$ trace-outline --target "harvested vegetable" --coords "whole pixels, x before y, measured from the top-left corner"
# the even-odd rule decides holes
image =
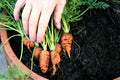
[[[27,45],[27,47],[30,51],[30,48],[33,48],[34,47],[34,43],[32,41],[31,42],[29,38],[25,38],[23,39],[23,43],[26,47]]]
[[[52,75],[55,75],[56,71],[56,64],[59,64],[61,60],[60,55],[57,51],[51,51],[50,55],[51,53],[51,61],[53,66],[53,70]]]
[[[72,44],[73,38],[72,34],[68,33],[64,33],[61,38],[61,45],[64,50],[65,51],[66,51],[69,57],[71,57],[70,54]]]
[[[57,43],[56,44],[55,52],[56,50],[59,54],[60,53],[62,49],[61,44]]]
[[[36,49],[35,47],[34,53],[34,57],[37,59],[39,59],[40,54],[42,50],[42,48],[38,47]]]
[[[61,30],[56,29],[53,24],[53,16],[51,19],[51,26],[49,26],[46,32],[46,38],[48,39],[46,39],[48,43],[48,46],[50,50],[51,60],[52,66],[53,68],[52,75],[55,75],[56,71],[57,71],[56,66],[56,65],[60,63],[61,59],[60,55],[61,49],[61,45],[58,43],[60,39],[61,34]]]
[[[48,50],[47,52],[47,39],[45,34],[45,37],[41,44],[41,45],[43,49],[40,54],[39,57],[39,66],[42,72],[45,73],[48,71],[49,64],[50,58],[50,54]]]
[[[63,49],[63,51],[67,52],[67,53],[70,59],[71,56],[70,55],[71,51],[70,53],[72,45],[73,37],[71,33],[69,33],[70,29],[70,26],[68,22],[67,24],[67,22],[64,17],[65,16],[62,16],[62,20],[63,26],[62,28],[64,32],[62,36],[61,37],[61,45]]]
[[[30,41],[29,40],[28,38],[24,38],[23,40],[23,44],[26,46],[28,45],[26,44]]]
[[[50,55],[48,51],[44,50],[42,50],[40,54],[39,62],[39,66],[40,66],[42,72],[45,73],[48,71],[49,62],[50,58]]]

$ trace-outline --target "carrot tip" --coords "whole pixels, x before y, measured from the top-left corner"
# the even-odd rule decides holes
[[[30,52],[32,52],[30,48],[29,44],[27,44],[27,47]]]
[[[53,70],[52,75],[55,75],[56,73],[56,67],[57,66],[53,65]]]
[[[68,52],[68,57],[71,58],[70,52],[69,54]]]

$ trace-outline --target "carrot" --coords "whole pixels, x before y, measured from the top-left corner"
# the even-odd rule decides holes
[[[63,33],[62,37],[61,38],[61,44],[62,48],[66,51],[69,57],[71,57],[70,54],[72,44],[73,38],[72,34],[68,33]]]
[[[34,47],[34,43],[31,41],[29,41],[29,47],[32,48]]]
[[[52,75],[55,75],[57,70],[56,67],[56,65],[53,65],[53,70]]]
[[[42,48],[38,47],[36,49],[35,47],[34,53],[34,57],[37,59],[39,59],[39,56],[42,50]]]
[[[26,44],[30,41],[29,40],[28,38],[24,38],[23,40],[23,44],[26,46],[28,45]]]
[[[27,47],[29,51],[31,47],[32,49],[34,47],[34,43],[31,41],[30,40],[27,44]]]
[[[49,62],[50,58],[50,55],[48,51],[46,50],[42,50],[40,54],[39,61],[39,65],[41,69],[42,72],[45,73],[48,71]]]
[[[24,40],[23,38],[23,43],[26,47],[27,46],[28,49],[31,50],[29,49],[34,47],[34,43],[32,41],[31,42],[29,38],[25,38]]]
[[[52,75],[55,75],[56,71],[56,64],[59,64],[61,60],[60,55],[57,51],[51,51],[51,61],[53,66],[53,70]]]
[[[70,29],[70,25],[64,16],[62,16],[62,20],[63,26],[62,28],[64,33],[63,34],[61,37],[61,45],[64,51],[67,52],[67,53],[70,59],[70,56],[71,58],[70,53],[72,45],[73,37],[71,33],[69,33]]]
[[[58,43],[56,43],[56,47],[55,52],[56,50],[59,54],[61,52],[62,48],[60,44]]]

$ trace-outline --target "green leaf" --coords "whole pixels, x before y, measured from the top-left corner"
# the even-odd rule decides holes
[[[96,9],[98,8],[101,9],[105,9],[109,7],[110,5],[105,2],[103,2],[96,0],[67,0],[67,2],[63,12],[63,14],[65,17],[67,22],[74,22],[78,21],[82,19],[83,13],[84,11],[84,15],[89,9],[97,8]],[[90,8],[86,11],[85,9],[87,9],[82,6],[84,6]],[[82,16],[79,16],[80,15]]]
[[[94,8],[99,9],[97,8],[101,9],[105,9],[109,7],[110,7],[110,5],[104,2],[97,2],[93,4],[92,4],[91,8]]]
[[[7,78],[6,77],[6,75],[1,73],[0,74],[0,80]]]
[[[15,78],[13,77],[17,75],[16,74],[14,68],[15,68],[13,63],[8,66],[8,70],[7,71],[10,77],[13,78]]]

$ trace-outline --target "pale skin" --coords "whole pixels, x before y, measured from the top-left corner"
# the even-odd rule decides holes
[[[18,20],[19,18],[19,13],[22,7],[24,6],[24,8],[22,12],[22,22],[24,29],[25,33],[28,35],[29,35],[31,41],[37,41],[39,43],[43,41],[46,29],[47,29],[50,18],[53,12],[54,19],[54,23],[55,25],[59,30],[61,27],[61,18],[64,7],[66,3],[66,0],[17,0],[16,4],[15,5],[14,12],[14,16],[15,20]]]

